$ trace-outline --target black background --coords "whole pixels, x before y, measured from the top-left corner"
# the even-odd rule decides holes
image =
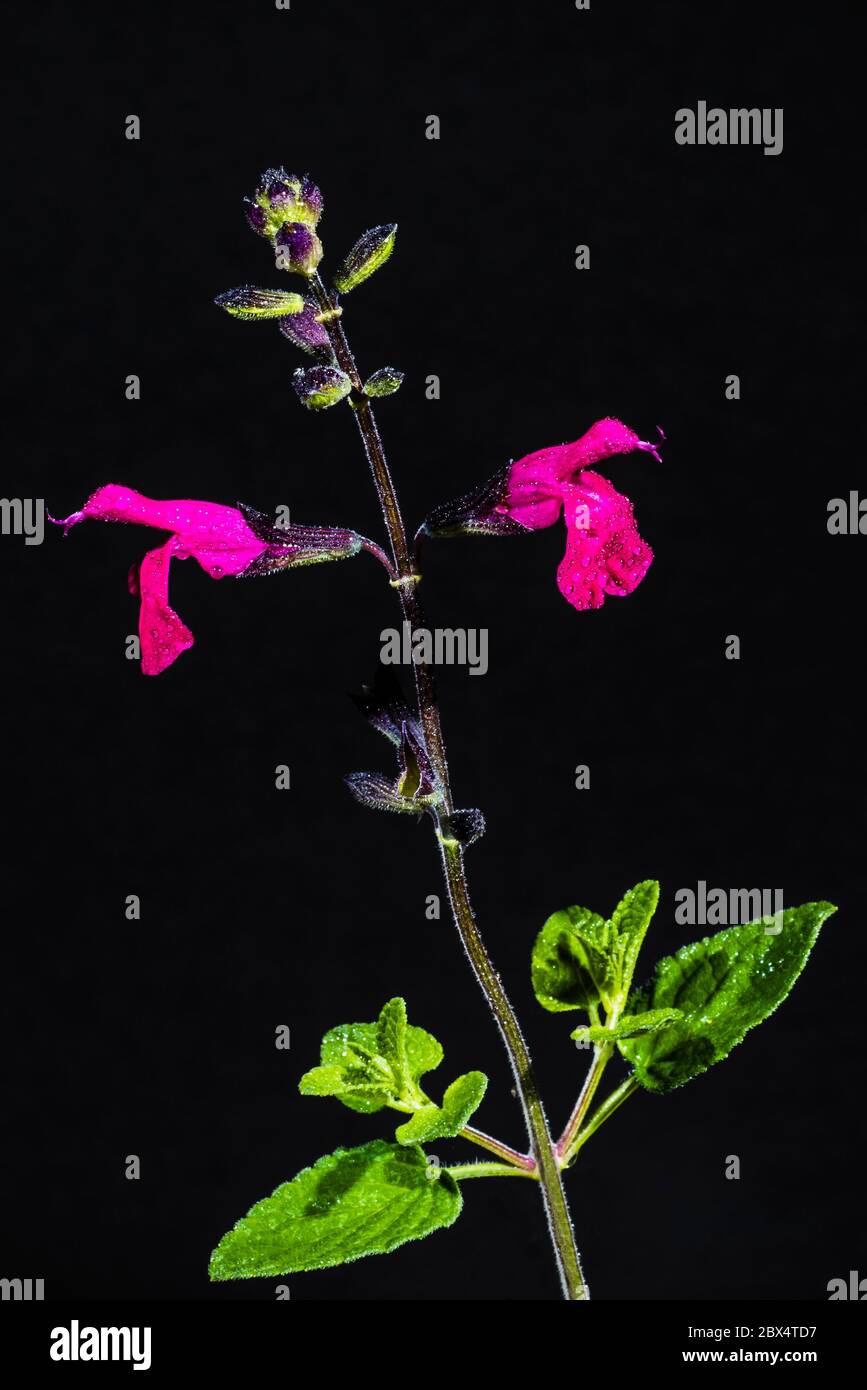
[[[471,889],[485,936],[525,1027],[554,1125],[566,1117],[584,1069],[566,1018],[542,1014],[529,989],[529,944],[547,914],[572,901],[607,913],[629,884],[654,875],[664,887],[646,964],[700,933],[674,923],[678,887],[783,887],[787,904],[826,897],[840,904],[791,999],[722,1066],[666,1099],[638,1095],[587,1148],[568,1186],[591,1292],[599,1299],[825,1299],[827,1280],[867,1267],[861,1213],[859,967],[863,961],[862,538],[827,535],[827,500],[866,485],[854,396],[855,254],[848,7],[667,4],[379,4],[294,0],[291,9],[185,1],[170,8],[116,6],[97,15],[59,3],[16,12],[7,180],[12,197],[5,295],[12,335],[6,495],[40,496],[61,516],[109,480],[162,496],[291,507],[293,521],[342,523],[381,537],[377,508],[348,410],[306,414],[289,386],[297,355],[272,327],[234,323],[211,305],[214,294],[239,283],[277,284],[267,246],[246,229],[239,202],[267,164],[310,171],[325,192],[326,269],[367,226],[395,219],[401,227],[392,263],[346,302],[346,326],[364,372],[393,363],[407,380],[379,417],[409,525],[522,453],[578,435],[605,413],[669,438],[662,465],[639,453],[603,467],[632,500],[655,561],[636,594],[588,615],[572,611],[555,589],[562,526],[528,539],[438,542],[427,554],[423,595],[432,625],[489,629],[489,674],[443,668],[440,689],[457,801],[485,809],[489,833],[468,855]],[[296,1095],[325,1028],[371,1016],[396,992],[447,1049],[440,1084],[476,1066],[492,1077],[478,1123],[515,1144],[523,1140],[504,1052],[449,922],[425,920],[425,896],[441,892],[430,828],[366,812],[340,786],[346,771],[389,767],[389,747],[359,720],[346,695],[370,675],[398,605],[370,557],[248,584],[212,583],[195,564],[173,566],[172,601],[198,643],[156,681],[123,655],[137,619],[125,572],[155,538],[134,528],[90,525],[32,547],[4,536],[7,854],[4,868],[6,1039],[3,1274],[46,1278],[49,1298],[273,1299],[276,1280],[209,1286],[208,1252],[250,1204],[324,1152],[390,1132],[388,1121]],[[555,1299],[557,1288],[538,1196],[529,1184],[469,1184],[458,1225],[388,1257],[291,1279],[292,1299]],[[784,152],[675,145],[674,111],[707,104],[785,108]],[[141,402],[124,400],[126,374],[141,375]],[[573,269],[576,244],[591,246],[590,272]],[[128,113],[142,117],[141,142],[123,138]],[[573,790],[577,763],[590,764],[591,790]],[[291,766],[292,791],[275,791],[274,768]],[[291,1026],[291,1052],[274,1049],[276,1025]],[[741,636],[741,661],[724,659],[726,635]],[[124,919],[129,893],[141,895],[141,922]],[[724,399],[727,374],[740,375],[742,400]],[[742,1158],[740,1182],[723,1177],[728,1154]],[[441,400],[424,399],[427,374],[441,377]],[[141,1155],[141,1181],[123,1177],[130,1153]],[[441,117],[441,140],[424,138],[430,113]]]

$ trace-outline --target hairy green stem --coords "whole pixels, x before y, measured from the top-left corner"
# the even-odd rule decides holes
[[[485,1149],[512,1166],[520,1169],[530,1176],[537,1176],[535,1159],[530,1155],[521,1153],[503,1142],[472,1126],[467,1125],[457,1132],[459,1136]],[[418,1113],[422,1106],[391,1099],[388,1107],[398,1112],[412,1116]]]
[[[563,1132],[556,1145],[556,1152],[561,1163],[565,1164],[579,1134],[580,1128],[613,1051],[613,1045],[608,1042],[594,1048],[594,1057],[571,1115]]]
[[[472,1126],[466,1126],[460,1130],[460,1136],[480,1146],[497,1155],[513,1166],[522,1169],[530,1175],[536,1176],[536,1163],[531,1155],[523,1154]]]
[[[591,1136],[619,1107],[627,1098],[640,1088],[633,1073],[625,1081],[600,1104],[580,1131],[568,1151],[563,1154],[563,1166],[570,1164],[583,1146]]]
[[[454,919],[472,968],[497,1023],[508,1054],[535,1161],[563,1292],[568,1300],[584,1300],[589,1296],[583,1277],[562,1182],[559,1158],[555,1151],[532,1068],[530,1056],[513,1009],[481,937],[470,902],[461,847],[448,833],[446,820],[445,833],[438,833],[443,869]],[[417,580],[396,493],[370,402],[363,394],[362,381],[335,306],[317,272],[309,281],[325,323],[337,365],[349,376],[353,390],[349,397],[379,498],[393,556],[398,591],[405,619],[412,632],[425,626],[424,613],[417,594]],[[454,810],[433,672],[427,662],[412,663],[419,710],[427,751],[441,783],[445,817]]]
[[[511,1165],[480,1161],[450,1166],[443,1169],[457,1180],[482,1177],[522,1177],[533,1178],[535,1174]]]
[[[503,1037],[512,1067],[536,1163],[551,1235],[565,1296],[571,1300],[587,1299],[588,1295],[575,1245],[558,1159],[553,1146],[527,1047],[512,1007],[480,935],[470,903],[461,848],[452,841],[441,841],[441,850],[451,906],[465,950]]]

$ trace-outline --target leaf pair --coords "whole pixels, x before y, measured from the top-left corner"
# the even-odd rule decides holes
[[[376,1023],[346,1024],[330,1030],[322,1041],[321,1064],[301,1077],[300,1090],[303,1095],[332,1096],[350,1108],[367,1114],[389,1107],[410,1114],[411,1118],[397,1128],[396,1137],[400,1143],[410,1144],[457,1136],[482,1101],[488,1080],[481,1072],[470,1072],[458,1078],[446,1091],[441,1106],[431,1101],[420,1086],[420,1077],[439,1066],[444,1054],[441,1045],[430,1033],[407,1022],[405,1001],[398,997],[385,1004]]]
[[[545,923],[534,945],[532,959],[532,980],[537,999],[548,1011],[557,1012],[582,1008],[593,1014],[600,1004],[610,1013],[622,1005],[628,991],[643,939],[658,902],[660,885],[655,881],[645,881],[628,891],[608,920],[582,907],[570,907],[554,913]]]
[[[729,1055],[747,1032],[768,1017],[786,997],[804,966],[824,921],[837,909],[828,902],[811,903],[784,911],[781,930],[770,930],[765,920],[734,926],[684,947],[658,962],[652,980],[643,988],[630,989],[638,954],[658,900],[658,883],[646,880],[627,893],[608,921],[582,907],[571,907],[553,914],[545,923],[532,950],[532,980],[537,999],[549,1011],[587,1010],[591,1023],[572,1032],[575,1041],[615,1045],[634,1068],[635,1079],[646,1089],[661,1094],[686,1083]],[[606,1026],[597,1022],[600,1005],[607,1014]]]
[[[338,1265],[372,1254],[385,1253],[455,1222],[463,1203],[458,1185],[447,1170],[429,1162],[419,1142],[457,1135],[482,1100],[488,1079],[477,1071],[459,1077],[447,1090],[439,1107],[420,1089],[420,1078],[442,1062],[443,1048],[431,1034],[407,1022],[405,1001],[397,997],[386,1004],[375,1023],[347,1024],[330,1030],[322,1041],[321,1064],[304,1075],[299,1088],[306,1095],[332,1095],[353,1110],[370,1113],[389,1106],[411,1115],[397,1130],[397,1143],[380,1140],[327,1155],[259,1202],[223,1237],[210,1259],[211,1280],[272,1276]]]

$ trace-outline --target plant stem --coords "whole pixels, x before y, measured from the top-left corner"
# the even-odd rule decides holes
[[[581,1125],[613,1051],[613,1045],[608,1042],[594,1048],[594,1058],[586,1077],[572,1113],[562,1134],[556,1145],[556,1152],[561,1163],[565,1163],[579,1133]]]
[[[584,1144],[591,1136],[619,1107],[623,1102],[639,1088],[635,1077],[631,1074],[606,1100],[602,1102],[579,1133],[568,1151],[563,1154],[564,1167],[571,1162]]]
[[[530,1177],[535,1176],[527,1171],[511,1165],[480,1161],[477,1162],[450,1166],[443,1169],[454,1178],[461,1180],[468,1178],[489,1177]]]
[[[510,1165],[521,1170],[529,1176],[537,1177],[535,1160],[531,1155],[521,1153],[503,1142],[469,1125],[462,1128],[458,1133],[462,1137],[496,1155]],[[416,1115],[422,1107],[392,1099],[388,1107],[402,1114]]]
[[[521,1169],[531,1176],[537,1176],[535,1159],[530,1155],[521,1153],[500,1141],[471,1126],[466,1126],[460,1130],[460,1136],[480,1146],[497,1155],[513,1166]]]
[[[379,545],[364,536],[360,538],[362,547],[380,561],[389,573],[392,579],[396,578],[394,568],[388,557]]]
[[[575,1244],[558,1161],[550,1135],[528,1050],[512,1007],[480,935],[470,903],[460,846],[441,839],[441,850],[452,909],[464,947],[505,1042],[539,1174],[545,1208],[565,1296],[572,1301],[588,1298]]]
[[[580,1265],[564,1191],[558,1156],[552,1141],[532,1067],[530,1056],[514,1011],[482,939],[470,903],[461,846],[441,830],[438,834],[444,875],[454,919],[469,961],[496,1021],[507,1050],[534,1157],[564,1296],[570,1300],[583,1300],[589,1297]],[[349,398],[374,480],[390,542],[403,614],[412,632],[425,627],[424,613],[417,594],[418,584],[398,502],[379,432],[340,319],[334,315],[335,306],[317,272],[309,280],[320,311],[328,315],[325,322],[337,365],[348,375],[354,387]],[[427,751],[440,781],[446,817],[454,810],[433,672],[425,661],[412,663],[419,710]]]

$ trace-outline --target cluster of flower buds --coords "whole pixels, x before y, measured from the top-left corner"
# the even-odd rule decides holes
[[[324,203],[321,191],[306,174],[303,178],[287,174],[284,168],[270,168],[262,175],[252,198],[245,198],[245,211],[248,223],[254,231],[266,238],[274,248],[278,268],[309,276],[315,271],[322,257],[322,246],[315,229],[322,215]]]
[[[334,277],[330,296],[317,284],[309,295],[244,285],[217,296],[215,303],[234,317],[247,321],[274,319],[284,337],[318,361],[314,367],[295,370],[293,385],[303,405],[320,412],[353,395],[353,381],[337,363],[329,332],[329,322],[341,316],[339,296],[350,292],[377,271],[393,253],[397,224],[385,224],[365,231],[344,259]],[[315,230],[324,208],[322,193],[307,175],[302,178],[286,173],[285,168],[270,168],[261,176],[253,197],[244,199],[247,223],[273,246],[277,267],[310,278],[316,277],[324,249]],[[369,398],[388,396],[399,390],[404,375],[390,366],[375,371],[360,390]]]

